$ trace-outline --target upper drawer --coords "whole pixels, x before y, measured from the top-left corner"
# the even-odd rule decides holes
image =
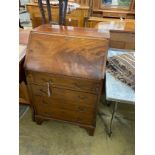
[[[32,72],[29,71],[27,74],[27,79],[28,83],[36,84],[44,86],[47,86],[47,83],[50,82],[53,87],[64,88],[71,89],[79,91],[91,92],[97,94],[100,92],[102,85],[102,81],[89,80],[80,78],[74,78],[65,76],[61,76],[49,74],[46,73]]]
[[[52,109],[48,108],[44,109],[43,108],[41,109],[40,107],[39,112],[37,115],[39,115],[51,118],[67,121],[83,124],[87,124],[89,125],[94,124],[95,118],[94,114],[89,115],[85,113],[75,112],[77,111],[71,111],[60,109],[50,108]]]
[[[61,89],[54,87],[50,86],[48,89],[48,86],[43,86],[45,87],[41,86],[32,84],[33,85],[30,85],[32,93],[36,99],[36,96],[42,96],[47,97],[51,100],[53,101],[56,100],[57,102],[61,100],[64,102],[69,101],[71,103],[78,103],[76,102],[83,104],[81,105],[85,105],[94,106],[94,105],[97,101],[97,95],[84,92],[73,91],[66,89],[62,89],[61,87]]]

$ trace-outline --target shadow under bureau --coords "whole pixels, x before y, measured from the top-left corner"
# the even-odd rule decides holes
[[[95,130],[96,122],[96,116],[97,104],[100,98],[105,70],[106,58],[108,46],[108,39],[103,33],[99,33],[95,30],[91,29],[80,28],[76,28],[70,29],[70,27],[58,26],[57,28],[50,25],[43,25],[33,30],[30,34],[27,50],[25,64],[25,69],[28,86],[29,93],[31,101],[31,105],[33,114],[33,120],[40,124],[45,120],[59,120],[75,124],[80,126],[88,131],[89,135],[93,135]]]

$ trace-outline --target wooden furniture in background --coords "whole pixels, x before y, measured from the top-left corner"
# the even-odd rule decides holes
[[[74,26],[83,27],[85,26],[85,22],[89,20],[89,22],[93,20],[94,23],[96,23],[100,20],[101,21],[105,19],[111,19],[113,20],[122,18],[127,19],[134,19],[135,17],[135,2],[136,1],[132,0],[131,1],[129,8],[121,8],[105,7],[101,6],[101,0],[72,0],[70,1],[75,2],[81,5],[80,8],[78,8],[70,13],[66,15],[66,21],[68,26]],[[37,27],[37,26],[41,25],[41,16],[38,7],[37,1],[27,4],[27,9],[30,14],[32,20],[32,24],[33,28]],[[52,6],[52,17],[54,21],[58,23],[58,14],[59,10],[58,6]],[[45,8],[45,9],[47,13],[46,6]],[[47,19],[47,14],[46,17]]]
[[[91,0],[75,0],[73,1],[81,5],[82,6],[89,6],[89,1]]]
[[[45,120],[59,120],[75,124],[86,129],[90,136],[94,134],[96,123],[96,110],[97,104],[100,98],[102,87],[105,70],[106,58],[109,42],[107,36],[103,33],[99,33],[96,29],[80,28],[72,28],[63,26],[47,25],[42,25],[31,32],[30,37],[29,43],[27,49],[25,64],[26,74],[31,101],[34,121],[40,124]]]
[[[104,17],[108,17],[112,18],[110,17],[119,18],[130,18],[134,19],[135,18],[134,15],[135,17],[134,5],[135,1],[134,0],[130,0],[130,6],[128,8],[116,7],[117,6],[113,7],[110,7],[110,5],[106,6],[102,6],[101,3],[102,3],[101,0],[93,0],[92,8],[93,10],[93,14],[92,16]]]
[[[135,5],[135,1],[134,0],[130,0],[131,2],[129,8],[110,7],[110,5],[108,5],[105,7],[101,5],[101,0],[92,0],[92,3],[90,3],[91,12],[91,16],[90,17],[87,21],[87,27],[95,27],[98,22],[116,21],[117,21],[121,20],[119,19],[130,20],[130,19],[133,20],[135,19],[135,13],[134,9]]]
[[[87,27],[92,28],[96,28],[98,24],[99,25],[100,24],[101,26],[102,22],[105,23],[109,24],[110,27],[111,27],[110,25],[115,25],[112,27],[118,27],[118,23],[122,28],[123,23],[124,23],[125,29],[129,29],[129,27],[131,27],[130,29],[134,30],[135,28],[134,29],[135,25],[135,20],[133,19],[126,19],[122,20],[114,18],[103,18],[95,17],[90,17],[89,20],[88,18]],[[122,25],[121,24],[122,22]]]
[[[103,29],[103,31],[107,30],[110,31],[108,30],[113,30],[128,31],[135,32],[135,20],[131,19],[120,20],[116,19],[118,20],[114,19],[116,20],[104,19],[103,18],[103,22],[98,22],[95,26],[95,28],[102,31]],[[93,22],[92,26],[94,24]]]
[[[22,104],[30,104],[30,102],[27,88],[26,83],[26,79],[24,69],[24,63],[26,50],[26,46],[24,45],[20,45],[19,48],[19,103]]]
[[[135,49],[135,20],[130,19],[122,20],[110,20],[104,19],[103,18],[104,22],[100,22],[96,24],[95,28],[98,29],[99,32],[104,32],[110,35],[110,45],[108,45],[112,48],[125,49]],[[95,23],[92,22],[91,24],[91,21],[89,26],[91,26]]]
[[[19,103],[22,104],[30,104],[30,102],[27,88],[26,81],[25,73],[24,68],[24,64],[26,51],[28,40],[29,35],[30,31],[31,30],[27,30],[21,29],[19,31]]]
[[[135,47],[135,32],[131,31],[127,31],[115,30],[110,30],[110,45],[108,45],[112,48],[125,49],[133,49],[134,51]]]
[[[84,21],[87,16],[88,18],[89,7],[87,6],[81,6],[81,7],[76,9],[76,10],[71,11],[71,12],[66,14],[66,24],[69,26],[74,26],[83,27],[84,25]],[[42,23],[41,18],[41,14],[37,3],[28,3],[26,6],[28,11],[30,15],[30,17],[32,21],[32,27],[34,28],[40,26]],[[58,23],[59,19],[59,7],[57,6],[51,6],[52,17],[52,21],[56,23]],[[47,7],[46,6],[44,7],[46,18],[47,19],[48,19],[47,11]],[[47,23],[48,20],[46,20]]]
[[[89,6],[89,1],[91,0],[68,0],[68,2],[74,2],[80,4],[82,6]],[[33,0],[34,3],[38,3],[38,0]]]

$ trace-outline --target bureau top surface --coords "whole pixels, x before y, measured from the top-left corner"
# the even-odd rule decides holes
[[[70,26],[66,26],[54,25],[53,25],[46,24],[42,25],[34,29],[33,32],[41,33],[45,33],[50,35],[51,34],[63,35],[81,37],[89,37],[94,38],[103,39],[107,38],[108,39],[110,38],[109,34],[108,34],[104,32],[100,32],[96,29],[90,28],[74,27]]]
[[[44,25],[39,27],[30,33],[29,41],[27,49],[25,65],[26,70],[36,71],[56,74],[69,76],[76,77],[91,79],[103,79],[104,75],[105,68],[106,58],[108,47],[108,40],[101,35],[101,36],[93,30],[86,32],[86,29],[82,28],[73,29],[71,32],[62,27],[56,28],[52,28],[48,25]]]

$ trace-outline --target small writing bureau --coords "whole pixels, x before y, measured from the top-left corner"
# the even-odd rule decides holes
[[[48,25],[43,25],[35,29],[30,33],[26,56],[25,64],[25,68],[26,76],[33,114],[33,120],[40,124],[45,120],[59,120],[75,124],[86,129],[90,136],[94,134],[96,123],[96,114],[97,104],[99,100],[101,92],[105,69],[107,51],[108,49],[108,36],[105,36],[104,33],[100,33],[93,29],[83,28],[77,28],[61,26],[53,26],[46,24]]]

